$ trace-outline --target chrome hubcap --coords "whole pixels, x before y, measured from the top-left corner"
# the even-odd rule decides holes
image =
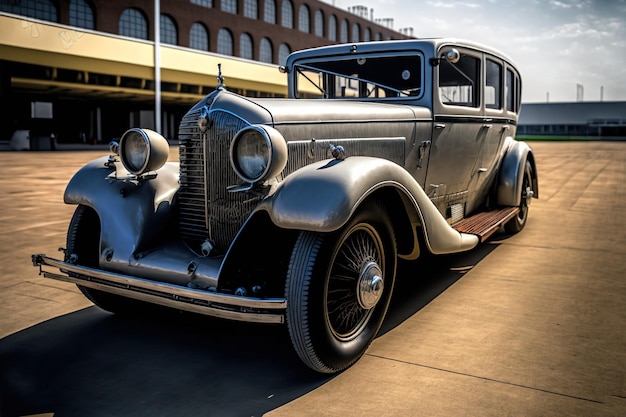
[[[525,199],[524,197],[526,206],[529,206],[531,202],[531,200],[534,194],[534,192],[530,186],[528,186],[527,188],[526,186]]]
[[[384,286],[384,282],[382,276],[382,269],[374,262],[369,262],[363,267],[359,278],[357,292],[358,303],[363,309],[370,310],[377,304],[383,294]]]

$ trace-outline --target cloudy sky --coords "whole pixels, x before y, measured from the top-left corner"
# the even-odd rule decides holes
[[[582,84],[584,101],[600,101],[603,86],[603,101],[626,100],[626,0],[467,0],[463,1],[447,0],[322,0],[344,10],[351,6],[362,5],[374,10],[374,18],[394,18],[394,30],[407,27],[414,27],[413,35],[419,37],[454,37],[468,39],[484,43],[501,50],[513,59],[523,75],[523,102],[560,102],[577,101],[577,84]]]

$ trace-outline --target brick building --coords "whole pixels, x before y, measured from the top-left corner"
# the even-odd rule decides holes
[[[107,0],[0,0],[0,100],[2,123],[0,140],[5,140],[16,129],[27,129],[45,135],[54,130],[60,142],[73,142],[83,140],[105,142],[121,134],[132,125],[154,125],[155,93],[160,96],[163,134],[175,140],[177,124],[188,108],[216,86],[217,63],[222,64],[228,88],[247,96],[285,96],[286,82],[276,69],[291,51],[326,44],[408,38],[405,34],[393,30],[388,19],[374,20],[372,11],[360,6],[345,11],[316,0],[144,0],[111,1]],[[155,27],[155,7],[159,12],[159,25]]]

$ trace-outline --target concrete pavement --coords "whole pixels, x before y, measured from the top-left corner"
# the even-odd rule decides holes
[[[505,239],[496,235],[491,241],[494,250],[475,264],[452,265],[465,271],[465,275],[443,293],[393,330],[375,340],[364,359],[354,367],[311,393],[268,414],[272,417],[336,415],[383,416],[626,416],[626,143],[562,143],[540,142],[531,144],[536,152],[540,184],[540,199],[533,201],[528,226],[521,234]],[[422,273],[415,269],[414,275],[418,280]]]
[[[0,405],[10,401],[16,415],[180,415],[341,416],[626,416],[626,142],[531,142],[536,154],[540,185],[540,200],[533,200],[527,229],[512,238],[496,233],[489,242],[471,252],[425,260],[414,266],[403,266],[385,329],[358,364],[334,377],[313,375],[300,367],[282,330],[193,318],[124,321],[97,310],[71,285],[41,278],[30,264],[30,253],[54,253],[64,242],[67,224],[74,208],[62,204],[62,191],[72,172],[100,152],[76,152],[0,153],[0,239],[2,268],[0,287]]]

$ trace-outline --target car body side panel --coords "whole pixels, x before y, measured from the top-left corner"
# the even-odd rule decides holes
[[[478,242],[478,237],[460,233],[451,228],[414,178],[402,167],[385,159],[368,157],[353,157],[343,160],[327,160],[312,164],[293,173],[278,186],[275,193],[260,204],[257,210],[266,210],[275,224],[283,228],[324,232],[330,232],[338,229],[346,223],[362,201],[376,190],[385,187],[394,187],[409,198],[420,218],[428,248],[433,253],[440,254],[457,252],[473,248]]]

